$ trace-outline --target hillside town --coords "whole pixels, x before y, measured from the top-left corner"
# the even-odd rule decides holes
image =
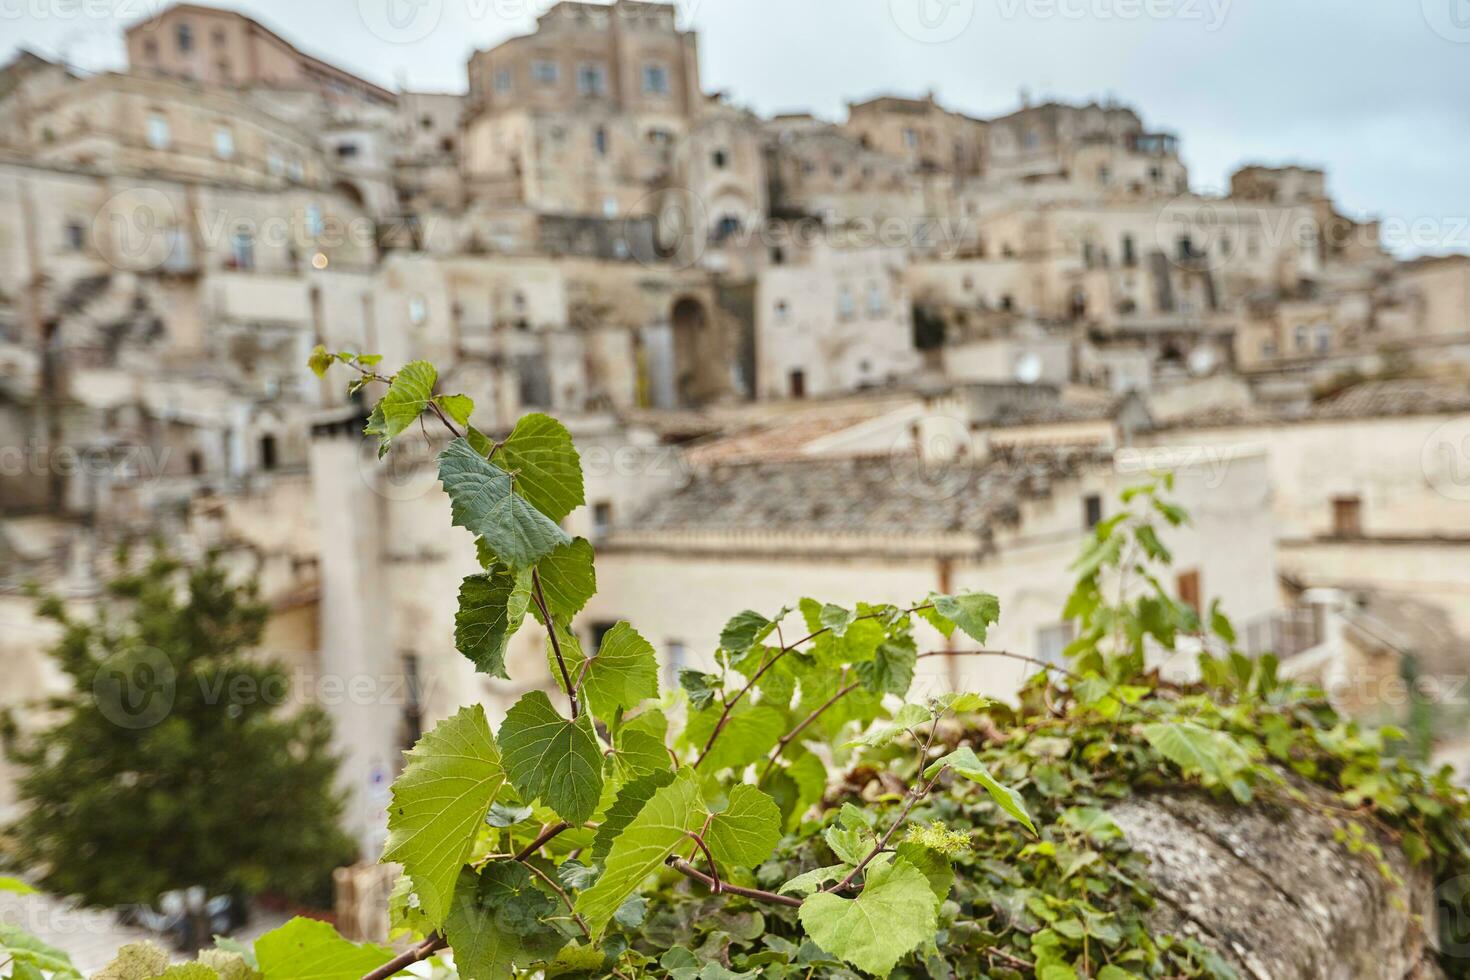
[[[1270,652],[1363,717],[1397,717],[1432,679],[1438,757],[1468,767],[1465,637],[1470,636],[1470,255],[1402,256],[1379,223],[1344,214],[1322,169],[1276,160],[1239,168],[1224,194],[1200,194],[1179,153],[1186,120],[1147,120],[1145,105],[1025,101],[998,118],[975,118],[947,108],[942,93],[896,93],[849,103],[845,119],[756,114],[701,84],[699,40],[663,2],[566,2],[550,7],[531,33],[473,53],[463,94],[388,90],[322,58],[289,29],[211,6],[178,2],[126,28],[127,70],[89,73],[24,50],[0,70],[0,673],[0,705],[19,714],[63,683],[43,655],[57,629],[35,613],[38,590],[82,609],[101,603],[122,542],[159,539],[188,561],[216,551],[268,601],[267,652],[290,665],[297,692],[332,715],[348,794],[347,828],[371,860],[382,851],[388,785],[418,735],[468,701],[495,718],[542,677],[546,653],[534,629],[513,637],[509,682],[477,674],[452,643],[458,586],[477,561],[468,536],[446,537],[449,506],[433,466],[440,433],[405,434],[382,463],[364,427],[373,389],[348,397],[344,378],[307,367],[316,346],[438,365],[440,390],[472,396],[481,428],[505,433],[528,411],[553,413],[573,432],[587,474],[586,503],[565,525],[597,548],[599,591],[581,618],[588,650],[624,618],[654,643],[666,677],[709,664],[722,624],[740,609],[774,610],[805,594],[843,604],[983,588],[1001,599],[993,646],[1059,664],[1073,625],[1060,617],[1078,550],[1129,485],[1166,471],[1192,521],[1171,537],[1173,592],[1197,610],[1227,609],[1248,653]],[[1006,697],[1026,676],[1023,663],[934,659],[925,682]],[[13,772],[0,761],[0,818],[14,811]]]

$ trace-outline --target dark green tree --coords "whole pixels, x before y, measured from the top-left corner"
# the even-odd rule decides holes
[[[331,870],[354,859],[354,846],[338,827],[343,802],[333,785],[337,762],[330,750],[330,725],[324,713],[293,698],[285,668],[254,654],[267,618],[254,584],[236,585],[213,558],[191,569],[159,554],[138,571],[110,581],[104,615],[76,618],[55,598],[42,599],[42,614],[60,624],[64,633],[49,654],[72,682],[72,692],[47,702],[52,726],[28,737],[8,736],[5,751],[24,770],[17,787],[26,813],[12,829],[18,860],[42,873],[41,886],[97,904],[149,903],[168,890],[198,885],[215,894],[253,895],[270,891],[296,900],[320,902],[329,896]]]

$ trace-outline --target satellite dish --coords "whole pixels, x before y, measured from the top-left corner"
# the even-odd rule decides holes
[[[1188,369],[1194,376],[1204,376],[1210,374],[1216,367],[1218,358],[1214,348],[1201,346],[1194,349],[1188,356]]]
[[[1036,352],[1028,352],[1021,355],[1016,361],[1014,371],[1015,380],[1023,384],[1034,384],[1040,380],[1042,374],[1043,366],[1041,357]]]

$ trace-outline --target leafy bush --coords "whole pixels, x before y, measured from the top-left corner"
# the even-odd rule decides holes
[[[1197,943],[1149,931],[1150,893],[1144,859],[1130,850],[1106,808],[1144,786],[1190,782],[1230,800],[1305,800],[1291,779],[1306,779],[1335,791],[1344,850],[1393,874],[1378,848],[1379,830],[1442,877],[1470,870],[1470,852],[1461,830],[1470,806],[1443,773],[1430,777],[1384,748],[1398,733],[1359,731],[1314,694],[1278,680],[1274,660],[1239,655],[1230,622],[1217,607],[1202,618],[1164,591],[1154,569],[1170,559],[1156,524],[1188,520],[1167,498],[1168,479],[1129,490],[1122,512],[1099,525],[1080,559],[1065,615],[1079,626],[1068,667],[1042,664],[1013,707],[964,693],[908,700],[919,660],[955,656],[1030,659],[983,646],[1001,611],[990,594],[919,596],[909,607],[863,603],[851,609],[803,598],[792,609],[738,613],[720,633],[712,672],[683,671],[678,692],[660,692],[653,647],[623,622],[585,651],[570,625],[596,589],[592,546],[559,527],[583,497],[580,465],[567,430],[545,415],[527,415],[499,442],[472,426],[469,398],[434,393],[436,370],[423,361],[383,378],[373,358],[317,350],[312,364],[320,373],[339,361],[358,371],[353,390],[375,381],[389,386],[367,424],[383,450],[426,413],[452,434],[438,464],[455,523],[475,535],[482,569],[463,580],[454,634],[459,650],[489,676],[505,677],[508,640],[525,627],[545,633],[548,689],[523,695],[494,732],[480,706],[465,708],[422,737],[394,785],[385,858],[405,868],[389,907],[396,934],[413,940],[405,953],[349,943],[321,924],[295,920],[228,962],[269,979],[387,977],[452,946],[454,970],[472,980],[520,975],[702,978],[986,975],[1005,978],[1231,977],[1231,966]],[[1170,684],[1146,667],[1146,653],[1197,648],[1202,684]],[[944,651],[921,651],[913,633],[921,619],[952,641]]]

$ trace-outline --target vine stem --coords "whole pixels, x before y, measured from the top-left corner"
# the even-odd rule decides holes
[[[360,980],[386,980],[412,964],[422,961],[448,945],[448,941],[442,936],[435,934],[374,970],[364,975]]]
[[[571,824],[564,822],[546,825],[536,838],[514,856],[514,860],[518,862],[524,862],[549,841],[563,832],[571,828]]]
[[[757,782],[758,787],[762,785],[786,747],[839,700],[861,685],[856,680],[842,688],[827,701],[813,711],[789,732],[779,739],[766,764]]]
[[[574,922],[589,941],[593,938],[589,928],[583,918],[575,912],[574,903],[564,888],[543,871],[527,861],[524,866],[544,882],[557,893],[567,908]]]
[[[747,682],[734,697],[725,702],[722,712],[700,753],[692,765],[696,770],[708,755],[714,743],[725,728],[735,705],[749,692],[764,674],[787,654],[806,643],[831,631],[831,627],[823,627],[789,644],[784,645],[751,676]],[[904,610],[900,615],[908,615],[933,607],[930,602]],[[872,613],[854,617],[853,622],[881,618],[886,614]]]
[[[736,895],[756,901],[796,908],[801,906],[802,900],[792,896],[780,895],[772,892],[743,887],[714,879],[683,859],[670,858],[667,864],[682,874],[707,886],[714,892],[717,882],[719,886],[718,893]]]
[[[546,603],[538,571],[532,568],[532,596],[541,613],[570,704],[571,716],[573,720],[577,719],[579,712],[576,687],[573,683],[566,665],[553,620]]]
[[[918,802],[926,797],[940,778],[949,767],[944,765],[921,788],[910,792],[908,800],[883,837],[877,841],[867,856],[841,880],[824,890],[833,892],[840,891],[848,887],[870,862],[886,849],[889,842],[898,829],[905,821]]]

